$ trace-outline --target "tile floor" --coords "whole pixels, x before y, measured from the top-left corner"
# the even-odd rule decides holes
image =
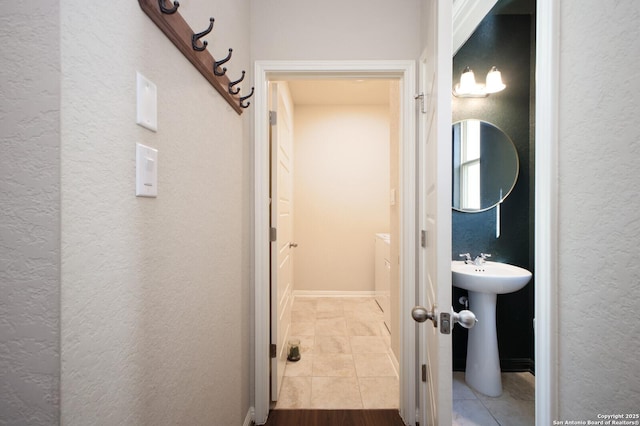
[[[503,394],[499,397],[490,397],[477,392],[466,385],[463,372],[453,372],[453,426],[526,426],[535,425],[535,377],[529,373],[502,373]]]
[[[390,336],[383,322],[382,313],[373,297],[296,297],[292,309],[291,338],[298,338],[301,342],[301,360],[295,363],[287,362],[279,400],[276,405],[276,409],[358,409],[399,408],[399,385],[398,376],[388,355]],[[503,373],[503,394],[495,399],[474,391],[465,384],[463,372],[453,372],[453,426],[523,426],[534,425],[534,409],[535,381],[534,376],[528,373]]]
[[[356,409],[399,408],[399,385],[398,376],[388,355],[390,336],[384,324],[382,312],[372,297],[295,297],[292,310],[291,338],[298,338],[301,342],[301,361],[287,363],[279,399],[276,405],[276,409]]]

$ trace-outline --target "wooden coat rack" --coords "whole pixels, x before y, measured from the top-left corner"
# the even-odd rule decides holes
[[[248,95],[240,96],[241,89],[237,86],[244,78],[246,71],[242,70],[242,75],[238,80],[232,81],[226,76],[227,68],[221,66],[229,61],[233,52],[230,47],[226,58],[216,61],[206,49],[208,42],[199,40],[213,30],[214,18],[210,18],[209,27],[200,33],[195,33],[177,11],[179,6],[179,1],[168,2],[172,5],[167,8],[167,0],[138,0],[140,7],[194,66],[210,83],[239,115],[251,104],[245,101],[255,93],[253,87]]]

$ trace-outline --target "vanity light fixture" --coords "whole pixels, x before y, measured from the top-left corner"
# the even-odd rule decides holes
[[[485,85],[479,84],[476,83],[473,71],[468,66],[464,69],[460,79],[460,83],[455,86],[453,92],[454,96],[459,97],[487,97],[489,94],[498,92],[503,90],[506,86],[502,81],[501,74],[497,67],[493,66],[487,75]]]

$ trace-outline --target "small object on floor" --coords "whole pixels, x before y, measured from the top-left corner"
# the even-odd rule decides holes
[[[300,360],[301,359],[300,350],[300,340],[298,339],[291,339],[288,343],[288,353],[287,360],[292,362],[296,362]]]

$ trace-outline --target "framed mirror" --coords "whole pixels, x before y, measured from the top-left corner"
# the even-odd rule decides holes
[[[452,168],[452,206],[454,210],[465,212],[481,212],[492,208],[501,202],[509,195],[516,183],[519,171],[519,160],[515,146],[509,136],[493,124],[484,121],[473,119],[469,119],[453,123],[452,130],[453,163]]]

